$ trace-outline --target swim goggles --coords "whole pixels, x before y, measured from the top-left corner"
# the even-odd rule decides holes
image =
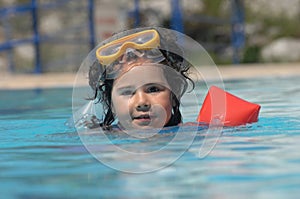
[[[101,65],[106,65],[106,66],[111,64],[124,54],[128,52],[135,52],[134,49],[137,50],[148,50],[156,48],[160,45],[160,40],[159,35],[157,31],[152,29],[153,30],[146,30],[129,35],[118,39],[104,45],[100,47],[96,50],[96,56]],[[139,52],[134,54],[140,54],[141,57],[141,51],[137,51]]]

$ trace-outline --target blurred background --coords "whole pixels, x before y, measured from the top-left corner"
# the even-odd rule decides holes
[[[217,65],[226,65],[250,63],[300,62],[300,0],[250,0],[129,0],[0,0],[0,73],[36,73],[59,72],[76,72],[84,58],[94,46],[114,33],[124,30],[142,26],[158,26],[173,29],[184,33],[200,43],[209,53]]]

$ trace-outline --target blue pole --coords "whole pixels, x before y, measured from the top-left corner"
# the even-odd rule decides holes
[[[15,68],[13,58],[13,52],[11,46],[8,45],[8,46],[1,44],[0,47],[0,51],[3,50],[7,50],[7,53],[6,51],[9,66],[9,70],[10,72],[14,72]],[[1,17],[1,21],[3,22],[4,28],[5,40],[7,41],[4,43],[8,43],[11,39],[12,31],[11,32],[11,27],[8,21],[7,16],[8,15],[5,15]],[[1,48],[2,47],[4,48]]]
[[[183,33],[184,32],[184,28],[182,14],[181,9],[180,0],[171,0],[172,15],[171,20],[171,28],[175,30]]]
[[[231,25],[232,32],[231,39],[232,46],[234,50],[233,59],[233,63],[236,64],[240,63],[240,51],[243,47],[245,42],[244,25],[245,18],[244,9],[243,0],[232,0],[231,3],[232,8]]]
[[[140,11],[139,4],[139,0],[135,0],[134,3],[135,4],[134,9],[134,20],[135,18],[134,23],[134,27],[136,28],[140,26]]]
[[[33,37],[33,41],[35,48],[35,66],[34,73],[39,74],[43,71],[41,69],[40,52],[40,42],[38,26],[38,18],[37,14],[38,4],[36,0],[32,0],[31,2],[32,10],[33,29],[34,36]]]
[[[88,7],[88,14],[89,24],[90,40],[90,49],[93,49],[95,47],[96,41],[95,36],[94,19],[94,0],[89,0]]]

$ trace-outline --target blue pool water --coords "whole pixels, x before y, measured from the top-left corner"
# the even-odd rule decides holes
[[[225,83],[226,90],[252,102],[262,105],[259,121],[255,124],[228,129],[224,129],[221,137],[213,150],[209,155],[202,159],[197,156],[203,137],[200,131],[191,146],[179,159],[169,166],[154,172],[143,174],[132,174],[117,171],[101,163],[86,150],[75,129],[64,125],[65,121],[72,115],[72,88],[24,90],[13,91],[5,90],[0,91],[0,186],[1,198],[112,198],[243,198],[298,198],[300,194],[300,83],[299,76],[290,78],[273,78],[229,81]],[[119,145],[134,146],[138,144],[139,147],[147,149],[147,143],[136,143],[136,140],[127,140],[127,142],[120,142]],[[112,156],[118,164],[124,164],[122,157],[116,157],[112,154],[107,154]],[[167,135],[156,140],[163,145]],[[136,167],[135,163],[126,162],[127,167]],[[171,149],[177,151],[180,144]],[[161,154],[161,160],[169,154]],[[103,141],[103,148],[108,145]],[[191,105],[190,109],[195,110]]]

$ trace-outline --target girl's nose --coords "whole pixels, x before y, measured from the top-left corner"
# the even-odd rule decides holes
[[[134,98],[134,100],[135,106],[137,111],[149,111],[149,110],[151,106],[149,102],[149,100],[147,94],[142,91],[136,91]]]

